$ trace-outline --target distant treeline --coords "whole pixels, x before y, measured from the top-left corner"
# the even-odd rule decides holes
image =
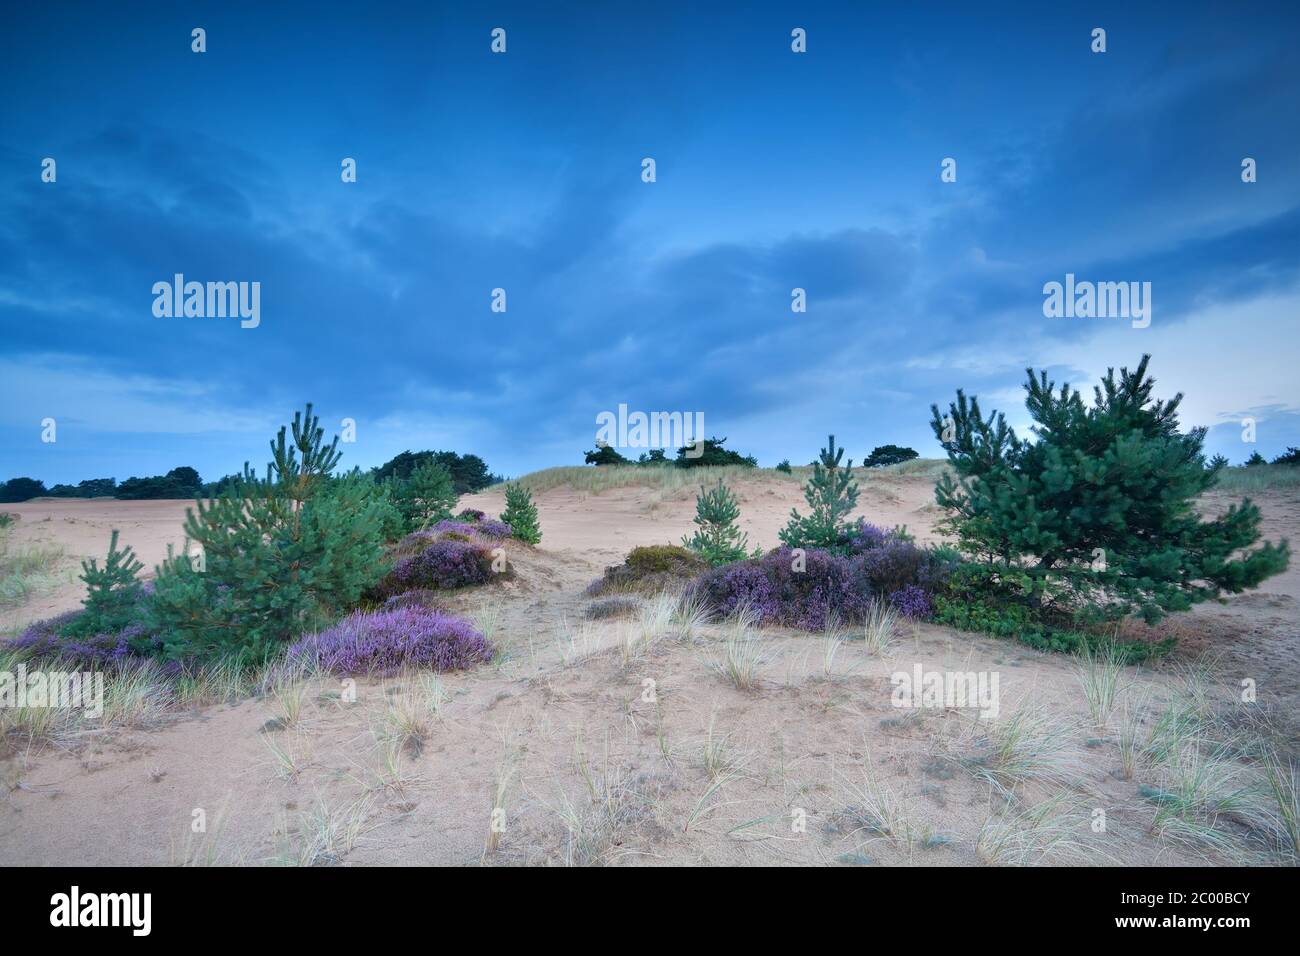
[[[757,458],[752,455],[744,455],[723,447],[727,439],[714,437],[703,440],[702,451],[696,444],[679,448],[675,459],[668,459],[664,449],[654,449],[642,454],[634,462],[609,445],[600,445],[594,450],[585,452],[584,463],[598,466],[617,465],[669,465],[682,468],[732,466],[757,467]],[[892,445],[877,446],[863,463],[863,467],[877,467],[904,462],[919,457],[914,449]],[[784,460],[776,466],[778,470],[788,472],[792,469],[788,460]]]
[[[668,460],[664,449],[653,449],[646,453],[642,453],[635,462],[622,455],[611,445],[601,444],[594,450],[585,452],[584,463],[598,466],[635,464],[646,465],[670,465],[683,468],[735,465],[750,467],[757,467],[757,459],[753,456],[744,456],[723,446],[727,439],[712,437],[704,440],[702,451],[698,443],[677,449],[677,458]]]
[[[218,496],[240,476],[232,474],[211,482],[203,482],[198,471],[190,466],[180,466],[160,476],[128,478],[119,483],[115,478],[86,479],[76,484],[56,484],[48,489],[42,481],[28,477],[13,478],[0,485],[0,503],[16,503],[39,497],[91,498],[110,497],[122,500],[189,499]],[[462,455],[448,451],[426,451],[412,452],[408,450],[369,472],[378,482],[393,476],[405,480],[420,463],[430,459],[444,465],[451,474],[457,495],[468,494],[503,480],[498,476],[491,474],[485,461],[475,454]]]

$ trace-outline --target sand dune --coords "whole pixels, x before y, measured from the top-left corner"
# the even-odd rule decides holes
[[[757,635],[762,662],[754,690],[740,691],[712,670],[727,635],[717,629],[647,638],[637,621],[584,622],[585,585],[635,545],[675,542],[691,528],[694,490],[628,486],[595,494],[557,486],[537,496],[545,539],[537,549],[514,547],[515,580],[455,595],[451,604],[490,629],[503,654],[492,667],[442,678],[446,701],[421,742],[394,753],[381,740],[402,702],[422,705],[428,690],[413,678],[360,682],[356,703],[346,702],[335,680],[193,710],[145,706],[134,724],[38,748],[11,740],[0,764],[0,864],[156,864],[176,861],[447,864],[492,863],[778,864],[1223,863],[1223,851],[1162,838],[1152,830],[1156,809],[1138,788],[1161,783],[1158,771],[1123,777],[1118,723],[1094,728],[1071,659],[932,625],[905,626],[883,655],[869,655],[860,641],[837,645],[823,636],[769,628]],[[1296,570],[1252,593],[1172,620],[1165,629],[1185,638],[1172,660],[1129,674],[1153,708],[1140,729],[1150,733],[1160,709],[1188,692],[1188,666],[1208,661],[1197,686],[1221,711],[1294,748],[1298,706]],[[72,558],[101,554],[114,527],[150,567],[177,543],[186,503],[44,500],[17,505],[19,541],[59,543]],[[997,727],[952,707],[904,715],[891,706],[889,674],[916,667],[999,673],[1003,704]],[[978,773],[1013,714],[1062,731],[1060,747],[1004,801]],[[865,478],[858,512],[883,525],[905,524],[923,540],[934,536],[931,478],[882,474]],[[769,547],[802,494],[798,481],[761,472],[735,482],[750,543]],[[1300,504],[1293,495],[1265,495],[1262,500],[1268,537],[1298,536]],[[72,581],[5,617],[6,626],[76,606],[80,589]],[[1275,863],[1245,821],[1226,820],[1234,860]],[[1259,685],[1259,707],[1233,711],[1244,677]],[[494,514],[503,506],[499,489],[461,501]],[[1045,825],[1025,814],[1055,795],[1064,797]],[[494,806],[507,822],[495,850],[485,854]],[[298,718],[280,727],[296,694],[302,701]],[[1097,807],[1106,810],[1107,832],[1091,829]],[[191,830],[196,809],[206,814],[207,833]]]

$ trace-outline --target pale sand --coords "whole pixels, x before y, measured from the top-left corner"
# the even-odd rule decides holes
[[[586,627],[595,652],[583,661],[556,640],[564,621],[580,631],[586,584],[635,545],[676,542],[691,529],[693,490],[666,496],[638,487],[585,496],[561,487],[538,497],[544,540],[538,549],[514,548],[517,580],[453,597],[465,613],[494,605],[502,659],[496,666],[443,678],[451,697],[420,753],[401,756],[402,784],[382,783],[375,735],[398,682],[361,682],[356,705],[341,704],[332,680],[311,687],[297,729],[261,731],[280,708],[270,697],[171,715],[150,726],[82,736],[37,749],[12,741],[0,765],[0,864],[158,864],[211,845],[220,859],[262,862],[308,842],[304,813],[322,801],[341,819],[352,806],[365,831],[340,861],[351,864],[562,863],[566,860],[656,864],[833,863],[865,857],[878,864],[977,864],[980,827],[1008,810],[962,763],[978,753],[987,728],[966,712],[936,709],[902,721],[890,702],[889,674],[914,667],[998,672],[1003,720],[1026,700],[1052,720],[1086,720],[1086,707],[1069,658],[934,626],[906,627],[883,659],[868,657],[860,643],[839,648],[829,675],[824,671],[825,638],[777,629],[760,633],[768,662],[755,692],[739,692],[708,669],[718,639],[663,642],[626,660],[617,646],[628,626],[614,620]],[[1244,677],[1258,683],[1260,704],[1242,720],[1267,712],[1283,743],[1294,748],[1300,672],[1295,608],[1300,571],[1293,569],[1254,593],[1177,618],[1164,629],[1185,637],[1174,660],[1132,675],[1160,704],[1179,683],[1178,668],[1209,649],[1217,659],[1213,696],[1230,708]],[[1078,727],[1070,732],[1069,837],[1087,846],[1090,861],[1152,864],[1223,862],[1224,858],[1156,840],[1149,832],[1155,809],[1136,792],[1153,774],[1121,781],[1115,731]],[[151,569],[180,538],[185,503],[45,500],[3,507],[20,515],[17,540],[57,542],[73,557],[102,555],[113,527]],[[903,524],[926,540],[936,515],[927,479],[874,476],[864,484],[859,511],[880,525]],[[804,506],[799,484],[762,475],[736,484],[751,545],[773,546],[791,508]],[[902,809],[890,835],[866,833],[842,811],[862,805],[867,761],[877,786]],[[1293,494],[1262,497],[1267,537],[1298,536],[1300,501]],[[4,617],[5,628],[77,606],[80,586],[73,582]],[[507,776],[504,832],[497,852],[484,857],[496,779]],[[710,724],[733,756],[720,788],[703,761]],[[302,752],[302,769],[292,780],[279,779],[266,737]],[[1250,864],[1274,860],[1251,849],[1244,826],[1225,821]],[[1018,805],[1031,805],[1062,788],[1040,782],[1029,784]],[[462,500],[495,515],[503,508],[501,491]],[[201,807],[210,821],[207,837],[191,834],[192,812]],[[1107,832],[1096,835],[1088,825],[1096,808],[1107,810]],[[646,679],[654,681],[656,703],[643,700]],[[950,841],[924,848],[931,830]]]

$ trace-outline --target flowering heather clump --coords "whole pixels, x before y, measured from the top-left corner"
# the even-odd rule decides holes
[[[759,623],[774,623],[780,618],[780,610],[773,594],[772,584],[764,567],[758,560],[733,563],[717,567],[704,575],[692,587],[692,591],[702,597],[712,609],[724,616],[729,615],[741,606],[748,606],[757,616]]]
[[[862,554],[860,559],[862,570],[873,592],[884,595],[891,594],[909,585],[920,583],[929,564],[929,552],[909,541],[890,536],[879,546]]]
[[[861,554],[882,547],[896,536],[896,532],[867,522],[861,517],[841,538],[841,545],[847,554]]]
[[[441,592],[429,589],[417,589],[400,593],[387,598],[381,606],[380,610],[389,610],[406,607],[418,607],[428,610],[446,611],[440,597]]]
[[[486,517],[486,513],[477,509],[465,508],[456,517],[463,521],[477,522],[481,521]]]
[[[399,560],[377,588],[378,596],[386,597],[417,589],[449,589],[484,583],[493,578],[493,560],[492,549],[484,543],[452,540],[436,541],[416,554]]]
[[[511,537],[513,530],[510,524],[494,519],[484,519],[476,525],[477,532],[486,537],[497,539],[502,539]]]
[[[393,550],[393,555],[399,558],[415,555],[427,548],[438,540],[438,536],[433,530],[424,530],[410,533],[399,541]]]
[[[321,669],[340,675],[369,674],[381,676],[393,674],[407,667],[426,667],[441,671],[468,668],[491,660],[495,650],[481,633],[467,622],[442,612],[412,607],[369,612],[357,611],[327,630],[300,639],[289,648],[285,659],[291,663],[317,664]]]
[[[916,585],[907,585],[889,595],[889,602],[902,616],[911,619],[922,619],[929,618],[933,613],[933,605],[929,595],[923,588]]]
[[[855,623],[863,619],[874,600],[889,600],[899,613],[912,618],[927,618],[933,613],[932,592],[941,587],[949,571],[948,560],[940,552],[919,547],[898,530],[885,530],[860,520],[840,539],[844,551],[808,548],[801,558],[787,546],[759,558],[714,568],[696,579],[691,592],[725,615],[741,605],[749,605],[763,624],[778,624],[816,631],[832,622]]]
[[[512,528],[506,523],[492,519],[488,519],[476,522],[468,522],[448,519],[436,523],[430,530],[437,535],[445,535],[450,534],[462,536],[469,540],[473,540],[477,536],[492,539],[501,539],[511,537]]]
[[[154,652],[160,650],[159,643],[143,624],[131,624],[117,632],[70,636],[65,632],[75,629],[76,622],[83,619],[84,611],[76,610],[32,624],[18,637],[6,645],[6,649],[23,652],[38,658],[83,667],[115,667],[143,663]]]
[[[793,549],[782,547],[760,558],[717,567],[702,575],[693,587],[693,593],[721,613],[729,613],[741,605],[748,605],[762,624],[781,624],[808,630],[820,630],[833,620],[857,621],[864,615],[871,596],[851,559],[820,549],[808,549],[802,557],[802,570],[794,570],[801,565]]]

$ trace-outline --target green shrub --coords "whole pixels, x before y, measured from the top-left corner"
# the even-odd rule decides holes
[[[332,480],[330,475],[340,459],[337,437],[327,446],[311,405],[294,416],[291,445],[282,426],[271,446],[273,459],[263,480],[249,468],[220,495],[188,511],[185,526],[187,537],[201,548],[202,563],[181,554],[159,565],[151,607],[170,657],[206,657],[229,651],[262,660],[294,637],[326,622],[353,603],[384,575],[383,546],[385,531],[395,520],[392,505],[368,477],[353,474]]]
[[[1076,653],[1086,648],[1094,649],[1112,645],[1127,663],[1137,663],[1162,657],[1172,650],[1176,638],[1169,638],[1156,642],[1116,642],[1111,634],[1067,626],[1059,626],[1041,622],[1032,609],[1022,604],[997,604],[975,600],[964,600],[940,594],[933,598],[933,622],[960,629],[1014,640],[1041,651]]]
[[[747,537],[735,526],[740,514],[737,499],[720,478],[715,488],[709,489],[702,487],[696,501],[696,515],[693,521],[698,526],[693,536],[683,537],[682,544],[714,566],[748,558]]]
[[[609,593],[631,592],[649,594],[683,587],[708,568],[708,563],[689,549],[673,545],[638,546],[630,551],[623,564],[606,568],[604,575],[589,586],[586,592],[593,597]]]
[[[826,448],[821,449],[820,460],[813,463],[813,474],[805,487],[804,494],[810,509],[810,515],[803,518],[796,509],[792,509],[789,522],[779,535],[781,541],[791,547],[808,548],[815,547],[832,549],[838,547],[850,530],[848,518],[857,503],[858,489],[852,478],[852,459],[842,465],[843,449],[837,449],[832,434]]]
[[[512,537],[534,545],[540,542],[542,536],[537,509],[528,490],[517,483],[508,483],[505,488],[506,509],[500,516],[501,520],[510,526]]]
[[[422,530],[439,521],[450,518],[458,498],[450,470],[442,463],[426,457],[417,463],[406,477],[391,476],[386,483],[392,502],[402,517],[405,531]]]
[[[1182,396],[1154,402],[1145,355],[1134,372],[1107,373],[1090,405],[1066,385],[1057,392],[1045,374],[1028,370],[1027,403],[1037,441],[1020,440],[996,411],[984,419],[977,400],[959,392],[946,417],[933,405],[932,429],[946,448],[956,478],[946,472],[936,485],[936,501],[949,513],[940,528],[955,533],[964,552],[999,568],[1009,580],[1014,574],[1029,607],[1092,620],[1138,614],[1149,623],[1206,599],[1251,588],[1288,566],[1287,542],[1248,550],[1259,541],[1260,512],[1248,499],[1212,520],[1200,520],[1195,499],[1217,481],[1217,471],[1207,467],[1202,451],[1204,428],[1179,433],[1177,412]]]
[[[784,459],[775,466],[775,470],[787,474],[792,474],[792,467],[788,459]]]

